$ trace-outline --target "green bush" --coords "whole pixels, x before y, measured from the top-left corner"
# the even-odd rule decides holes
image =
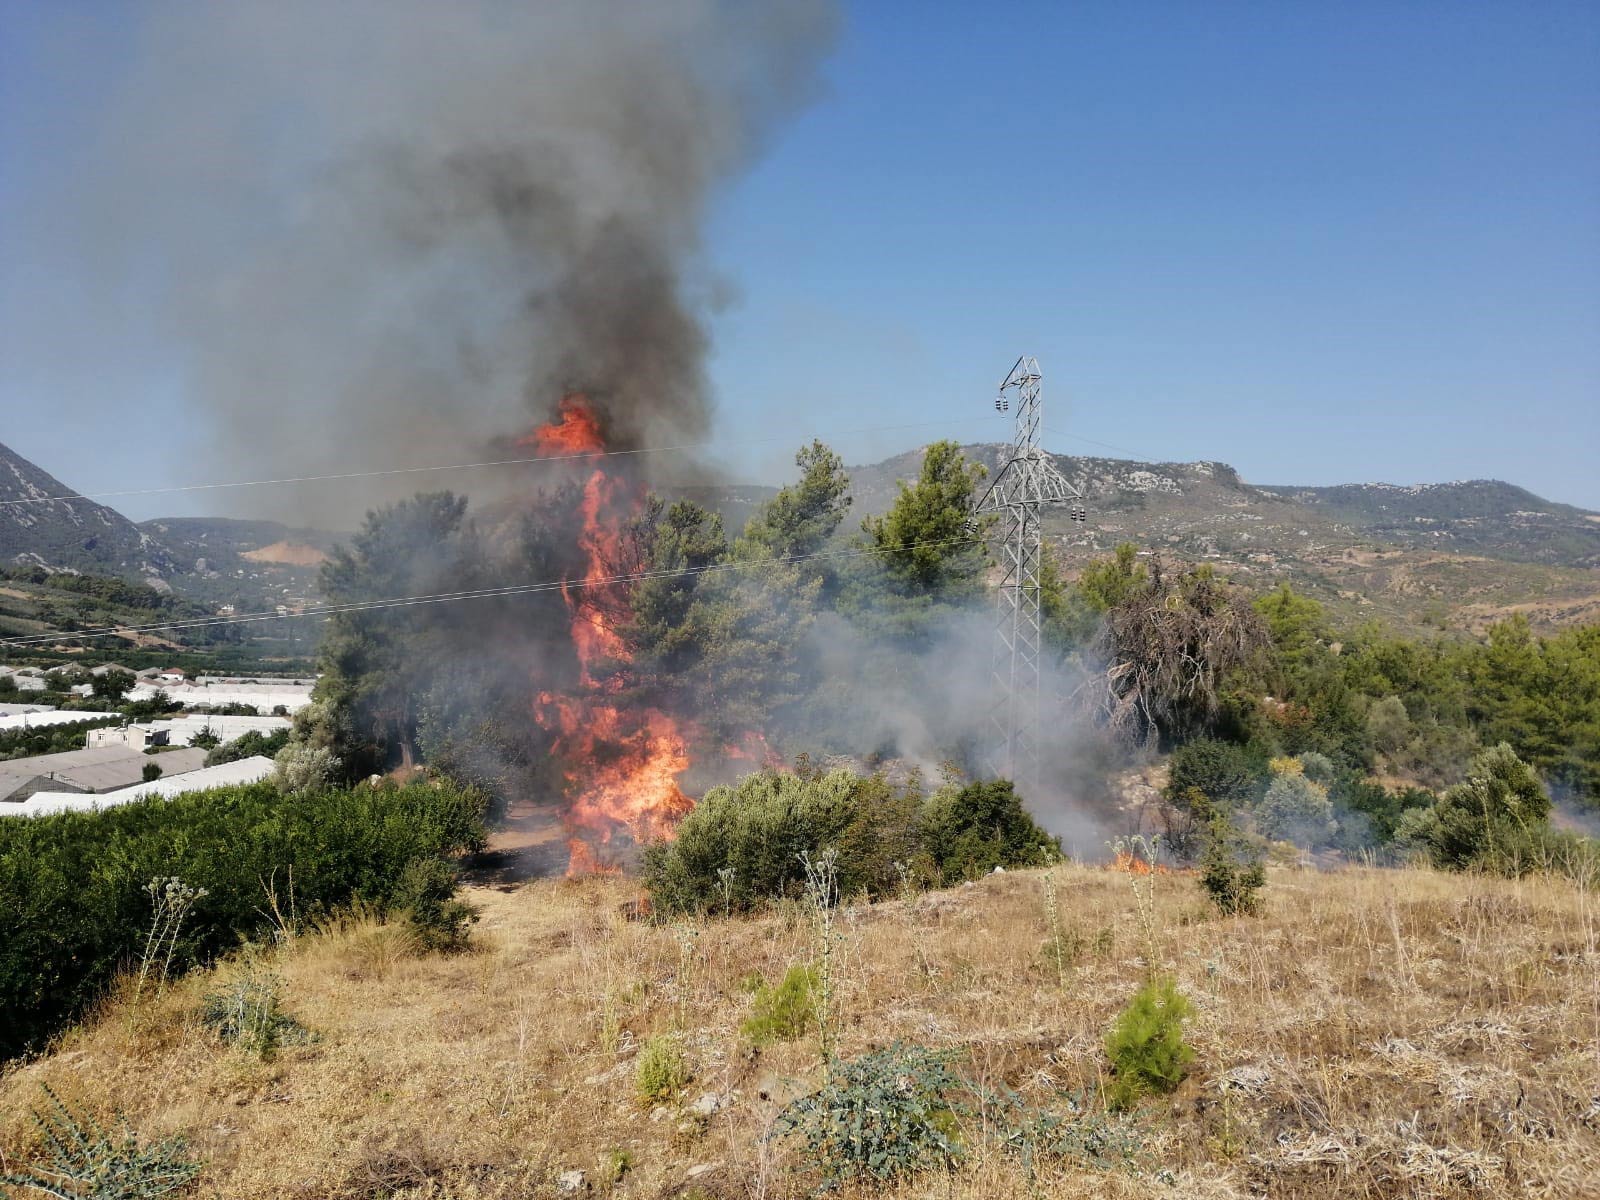
[[[248,731],[239,738],[210,750],[205,760],[205,765],[212,766],[241,760],[249,757],[260,756],[274,758],[288,743],[291,730],[286,728],[267,734],[254,730]]]
[[[302,1043],[312,1040],[310,1032],[281,1008],[279,979],[251,956],[247,956],[232,976],[221,987],[204,998],[201,1011],[202,1024],[214,1031],[225,1044],[242,1049],[264,1060],[270,1059],[281,1045]]]
[[[1145,1094],[1172,1092],[1182,1080],[1196,1055],[1183,1039],[1183,1022],[1192,1008],[1170,976],[1151,980],[1141,987],[1107,1036],[1105,1048],[1116,1073],[1106,1096],[1112,1108],[1120,1112],[1134,1107]]]
[[[80,749],[86,745],[86,735],[88,730],[121,724],[121,717],[105,717],[38,728],[22,728],[0,732],[0,760]],[[0,678],[9,680],[9,675]]]
[[[1446,790],[1430,808],[1407,811],[1396,837],[1425,850],[1437,868],[1456,870],[1477,867],[1509,875],[1534,868],[1540,861],[1550,833],[1549,818],[1551,803],[1533,769],[1504,742],[1473,758],[1466,780]]]
[[[743,1023],[742,1031],[757,1047],[799,1038],[816,1022],[816,996],[820,988],[820,978],[816,967],[796,963],[789,967],[778,986],[772,989],[763,980],[755,990],[752,1015]]]
[[[1186,795],[1191,789],[1201,794],[1215,806],[1229,812],[1247,806],[1259,791],[1265,774],[1264,765],[1243,747],[1232,743],[1208,738],[1199,738],[1179,746],[1171,756],[1165,796],[1171,802],[1187,808],[1194,808],[1194,800]]]
[[[293,877],[295,915],[311,919],[357,900],[384,912],[399,908],[399,886],[409,864],[481,845],[481,795],[451,786],[359,787],[282,795],[269,782],[133,803],[98,812],[0,819],[0,1013],[0,1058],[34,1048],[94,1003],[123,964],[136,957],[149,916],[148,881],[173,874],[209,893],[185,923],[173,966],[186,967],[273,931],[262,881]]]
[[[1257,822],[1261,832],[1269,838],[1285,840],[1304,846],[1322,846],[1337,832],[1327,787],[1303,774],[1285,773],[1273,776],[1257,811]]]
[[[957,1125],[965,1107],[959,1098],[969,1086],[952,1071],[945,1056],[924,1048],[897,1044],[850,1061],[835,1063],[828,1083],[816,1093],[795,1100],[776,1117],[774,1132],[802,1139],[810,1165],[832,1186],[863,1175],[882,1181],[922,1168],[950,1164],[963,1156]]]
[[[947,788],[936,793],[925,806],[919,821],[922,844],[941,881],[947,884],[980,876],[1000,867],[1032,866],[1060,860],[1060,843],[1042,830],[1027,813],[1009,780],[968,783],[959,789]]]
[[[1247,852],[1236,830],[1224,816],[1216,813],[1210,821],[1200,865],[1200,884],[1222,916],[1255,915],[1261,906],[1259,893],[1265,882],[1265,870],[1259,856]]]
[[[675,1097],[689,1081],[691,1076],[685,1056],[675,1040],[667,1035],[658,1035],[649,1039],[640,1050],[636,1065],[636,1088],[641,1102],[650,1103]]]
[[[479,919],[478,911],[471,905],[457,897],[458,882],[456,866],[436,856],[414,859],[401,874],[392,902],[395,909],[404,911],[422,949],[440,951],[458,951],[465,948],[472,924]]]
[[[680,825],[675,840],[646,848],[643,879],[660,912],[748,912],[776,898],[801,896],[805,890],[801,855],[837,850],[837,895],[880,898],[902,890],[907,880],[957,881],[1000,867],[1031,865],[1059,859],[1059,843],[1034,824],[1008,781],[981,782],[943,789],[925,802],[917,784],[897,788],[879,775],[862,777],[841,769],[826,773],[804,770],[794,773],[766,772],[745,777],[737,785],[713,788]]]
[[[864,891],[875,897],[891,893],[900,881],[894,864],[914,857],[917,794],[893,787],[880,776],[862,777],[840,770],[821,775],[765,772],[748,776],[735,785],[712,788],[680,825],[674,841],[646,848],[643,876],[657,910],[664,912],[747,912],[777,897],[797,897],[805,891],[801,853],[838,849],[838,894],[848,896]]]

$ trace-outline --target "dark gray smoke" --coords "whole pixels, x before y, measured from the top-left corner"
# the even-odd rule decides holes
[[[563,391],[586,389],[604,413],[612,440],[623,447],[700,439],[710,430],[705,320],[726,288],[707,271],[700,242],[709,204],[761,147],[776,123],[810,94],[835,21],[828,0],[632,0],[267,0],[242,4],[159,3],[145,9],[132,49],[134,64],[105,133],[96,215],[104,253],[159,257],[197,418],[216,430],[215,476],[301,475],[476,459],[550,415]],[[472,482],[454,474],[368,487],[305,487],[238,493],[235,504],[251,512],[350,524],[364,505],[426,486],[462,487]],[[501,470],[475,482],[516,482]]]

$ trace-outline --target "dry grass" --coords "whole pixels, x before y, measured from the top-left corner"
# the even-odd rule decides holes
[[[43,1081],[97,1109],[120,1108],[146,1134],[184,1133],[207,1164],[199,1192],[214,1196],[468,1198],[554,1196],[559,1173],[582,1168],[597,1195],[783,1198],[810,1191],[788,1150],[761,1137],[783,1100],[818,1081],[814,1041],[751,1050],[737,1032],[751,1001],[740,981],[754,970],[771,980],[811,954],[809,927],[798,911],[705,926],[652,926],[623,919],[630,883],[601,878],[474,893],[484,912],[474,954],[415,958],[398,930],[359,920],[298,941],[280,954],[286,1009],[321,1036],[264,1064],[218,1047],[194,1016],[209,979],[191,977],[135,1015],[114,1003],[48,1057],[0,1078],[0,1146],[13,1160],[28,1153],[27,1109]],[[1559,880],[1512,882],[1418,872],[1348,871],[1326,874],[1274,872],[1263,919],[1211,919],[1192,879],[1156,880],[1157,949],[1195,1005],[1196,1070],[1178,1093],[1146,1107],[1144,1135],[1150,1170],[1136,1178],[1047,1165],[1032,1190],[1016,1161],[986,1151],[949,1179],[912,1179],[886,1196],[1008,1197],[1600,1196],[1600,935],[1590,897]],[[974,1078],[1008,1083],[1039,1103],[1100,1080],[1104,1031],[1142,978],[1141,937],[1128,877],[1085,868],[1057,870],[1060,919],[1079,955],[1061,982],[1047,939],[1041,872],[1022,872],[845,914],[837,971],[840,1050],[848,1056],[896,1038],[964,1050]],[[679,1103],[648,1110],[635,1098],[634,1055],[648,1037],[675,1034],[696,1074]],[[689,1111],[704,1092],[733,1098],[708,1118]],[[622,1149],[633,1167],[613,1186],[609,1166]]]

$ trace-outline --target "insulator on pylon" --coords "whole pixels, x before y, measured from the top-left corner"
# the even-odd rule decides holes
[[[1086,508],[1081,505],[1072,505],[1070,512],[1070,519],[1075,522],[1082,524],[1086,522],[1087,515]]]
[[[1003,414],[1009,410],[1009,401],[1008,397],[1001,395],[996,398],[994,402],[996,411]]]

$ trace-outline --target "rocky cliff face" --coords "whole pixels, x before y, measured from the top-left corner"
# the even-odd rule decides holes
[[[8,448],[0,444],[0,562],[43,566],[52,570],[68,570],[162,581],[187,567],[181,556],[159,539],[143,531],[112,508],[84,498],[69,498],[74,490]]]

